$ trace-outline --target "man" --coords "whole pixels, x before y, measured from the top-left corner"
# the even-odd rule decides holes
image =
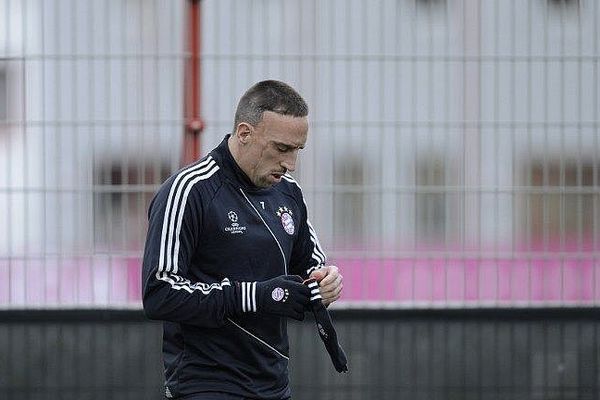
[[[166,379],[165,397],[200,400],[239,399],[289,399],[287,317],[302,320],[310,301],[319,295],[302,283],[305,279],[316,278],[325,306],[337,300],[342,288],[342,277],[335,266],[325,266],[325,256],[310,222],[300,187],[288,173],[294,171],[299,151],[305,147],[308,131],[308,107],[300,95],[285,83],[270,80],[257,83],[244,94],[237,107],[233,132],[205,158],[173,175],[163,184],[150,205],[149,226],[143,262],[143,303],[147,317],[164,321],[163,346]]]

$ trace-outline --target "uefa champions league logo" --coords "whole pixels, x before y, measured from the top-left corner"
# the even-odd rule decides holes
[[[238,222],[238,218],[239,220],[237,213],[232,210],[228,212],[227,216],[231,222],[231,225],[224,228],[224,231],[233,234],[241,234],[245,233],[246,229],[247,229],[246,226],[241,226]]]

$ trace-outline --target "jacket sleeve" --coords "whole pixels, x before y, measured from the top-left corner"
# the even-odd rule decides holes
[[[320,268],[324,266],[327,260],[316,233],[309,219],[307,207],[300,188],[296,183],[301,211],[298,234],[292,252],[290,266],[290,270],[292,274],[297,274],[306,279],[312,271]]]
[[[239,303],[240,285],[226,278],[219,282],[207,283],[190,281],[189,266],[197,245],[202,226],[202,201],[200,192],[176,180],[168,181],[159,191],[151,203],[149,211],[149,224],[144,253],[142,277],[143,291],[143,307],[148,318],[190,324],[205,327],[217,327],[222,325],[227,317],[237,315],[241,310]]]

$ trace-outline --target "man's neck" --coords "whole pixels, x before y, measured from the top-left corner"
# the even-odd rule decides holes
[[[231,135],[228,139],[228,148],[235,162],[242,170],[242,171],[246,172],[242,165],[241,161],[239,144],[237,142],[234,135]]]
[[[233,134],[228,139],[227,145],[230,153],[231,153],[233,160],[240,169],[246,176],[249,180],[249,174],[248,170],[245,166],[241,152],[241,146]]]

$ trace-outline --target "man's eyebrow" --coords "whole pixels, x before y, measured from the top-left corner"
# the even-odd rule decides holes
[[[303,149],[304,147],[304,145],[300,145],[300,146],[293,144],[276,141],[273,141],[275,145],[279,146],[283,146],[289,148],[294,148]]]

